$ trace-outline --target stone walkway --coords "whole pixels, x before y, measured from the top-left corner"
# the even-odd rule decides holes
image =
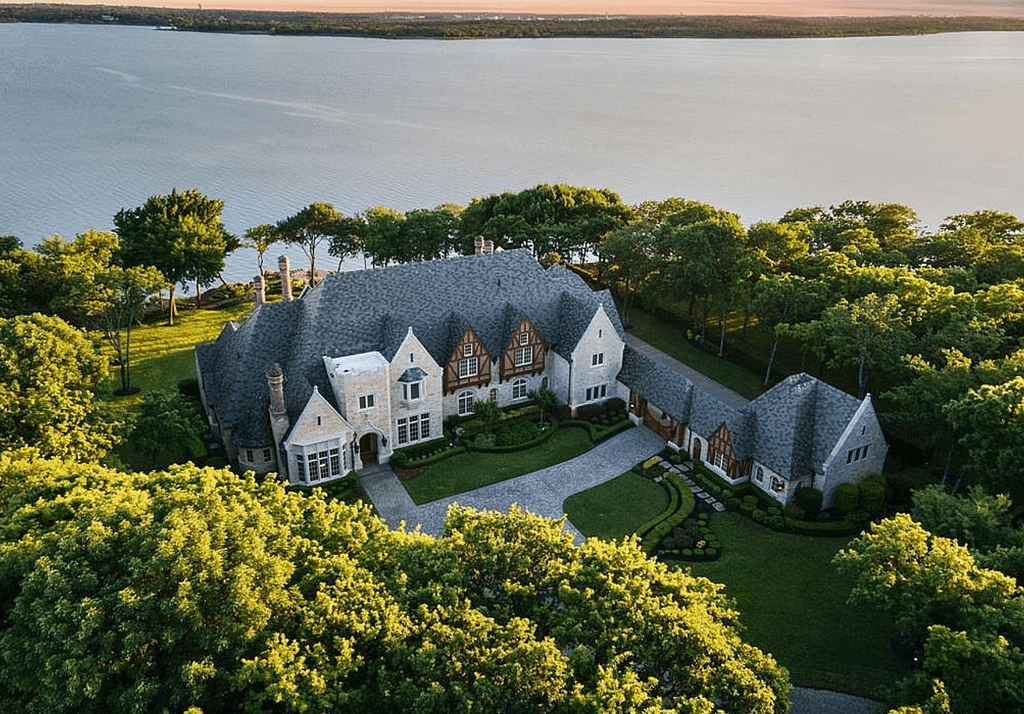
[[[603,442],[585,454],[557,465],[451,497],[416,506],[390,467],[381,467],[374,473],[360,475],[362,487],[388,525],[396,529],[403,521],[408,528],[420,527],[423,532],[435,535],[441,535],[445,515],[449,506],[454,503],[479,509],[506,512],[513,503],[532,513],[556,519],[564,516],[563,501],[569,496],[605,482],[627,471],[633,466],[659,452],[666,442],[644,426],[630,429]],[[574,526],[567,522],[566,528],[581,538]]]
[[[717,512],[722,512],[726,510],[725,505],[708,493],[692,479],[692,462],[686,461],[679,464],[674,464],[665,459],[661,459],[660,465],[668,471],[680,474],[683,480],[697,498],[703,501],[710,507]]]
[[[860,697],[822,690],[794,687],[790,694],[791,704],[790,714],[876,714],[882,711],[882,705],[872,700]]]
[[[749,400],[736,392],[724,386],[682,362],[659,350],[653,346],[631,334],[627,334],[627,342],[632,348],[651,359],[668,365],[688,378],[692,383],[729,406],[740,409],[749,404]]]

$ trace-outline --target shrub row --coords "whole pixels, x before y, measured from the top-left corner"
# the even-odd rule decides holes
[[[786,517],[785,522],[785,528],[791,532],[797,534],[821,536],[845,536],[857,533],[861,530],[857,525],[849,521],[829,522],[807,521]]]
[[[679,504],[677,510],[669,515],[650,530],[644,538],[642,545],[644,552],[648,554],[653,553],[661,539],[690,516],[696,506],[695,497],[688,487],[678,474],[671,472],[664,481],[669,484],[669,488],[676,490],[679,494]]]
[[[465,451],[464,447],[453,447],[447,437],[441,437],[430,441],[395,450],[391,456],[390,463],[394,466],[400,468],[415,468],[438,462],[455,454]]]
[[[647,522],[641,525],[635,532],[639,537],[643,538],[656,526],[679,509],[681,498],[681,491],[663,482],[662,487],[668,490],[669,496],[669,503],[663,511]]]

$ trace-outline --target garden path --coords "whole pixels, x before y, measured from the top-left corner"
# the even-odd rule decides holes
[[[691,479],[692,469],[692,461],[685,461],[679,464],[674,464],[669,461],[662,459],[660,463],[666,470],[680,474],[684,482],[694,494],[695,496],[717,512],[722,512],[726,510],[725,505],[713,496],[707,492]]]
[[[506,512],[514,504],[529,512],[555,519],[563,518],[563,501],[569,496],[605,482],[623,473],[663,449],[666,441],[641,425],[611,437],[584,454],[563,463],[447,498],[416,506],[390,467],[382,467],[374,473],[360,475],[362,486],[380,515],[390,527],[396,527],[403,522],[410,528],[419,526],[424,533],[441,535],[443,520],[449,506],[454,503],[479,509]],[[578,539],[583,538],[568,520],[565,527]]]

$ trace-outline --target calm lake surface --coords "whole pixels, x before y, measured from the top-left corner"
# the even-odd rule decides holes
[[[225,201],[225,226],[234,233],[285,217],[313,201],[329,201],[348,214],[382,203],[405,211],[553,181],[612,188],[630,203],[676,195],[699,199],[739,213],[745,223],[776,219],[793,206],[837,203],[849,198],[907,203],[933,228],[945,215],[992,207],[1024,217],[1024,33],[974,33],[911,37],[804,40],[564,40],[392,41],[343,38],[254,36],[168,32],[132,27],[0,24],[0,234],[14,234],[30,246],[54,232],[70,237],[90,227],[110,229],[116,211],[141,205],[149,196],[191,186]],[[227,276],[243,281],[255,272],[254,253],[232,257]]]

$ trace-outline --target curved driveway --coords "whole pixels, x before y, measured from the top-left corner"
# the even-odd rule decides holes
[[[487,510],[506,512],[513,503],[532,513],[556,519],[563,517],[563,501],[569,496],[614,478],[664,448],[666,442],[644,426],[630,429],[606,440],[583,455],[554,466],[419,506],[414,503],[390,467],[384,467],[377,473],[363,476],[361,480],[365,491],[386,523],[394,528],[404,521],[408,528],[419,526],[424,533],[441,535],[445,513],[452,503]],[[568,522],[566,528],[579,538],[579,532]]]

